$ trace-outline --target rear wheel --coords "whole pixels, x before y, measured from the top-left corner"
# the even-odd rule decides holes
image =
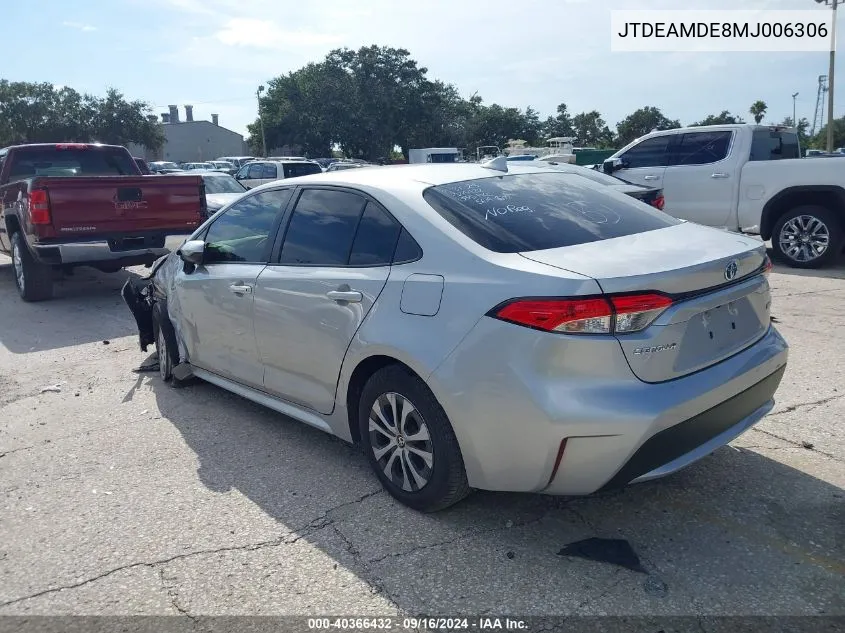
[[[46,300],[52,298],[53,288],[53,271],[51,267],[36,261],[30,252],[21,233],[17,232],[12,235],[11,243],[12,249],[12,259],[16,286],[20,296],[24,301],[31,302]]]
[[[423,512],[434,512],[455,504],[470,492],[458,443],[448,418],[432,393],[422,381],[407,370],[397,365],[384,368],[373,375],[365,385],[359,404],[359,421],[362,444],[376,475],[391,495],[406,505]]]
[[[173,378],[173,369],[179,360],[178,346],[174,329],[164,308],[161,303],[156,303],[153,307],[153,328],[155,332],[159,366],[159,373],[162,380],[166,382],[171,382]]]
[[[777,221],[774,227],[772,242],[773,251],[777,258],[792,267],[809,269],[822,267],[834,261],[842,251],[845,241],[841,220],[828,208],[816,205],[804,205],[790,210]]]

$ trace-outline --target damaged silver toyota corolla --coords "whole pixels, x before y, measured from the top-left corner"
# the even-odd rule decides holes
[[[787,344],[770,322],[769,258],[761,241],[678,220],[581,176],[495,160],[485,164],[418,165],[341,171],[275,182],[256,188],[209,219],[174,253],[156,263],[148,279],[128,281],[122,293],[138,324],[142,350],[155,343],[164,381],[195,376],[349,441],[360,443],[381,482],[394,497],[421,511],[439,510],[461,500],[472,488],[577,495],[657,478],[687,466],[743,433],[770,411],[787,362]]]

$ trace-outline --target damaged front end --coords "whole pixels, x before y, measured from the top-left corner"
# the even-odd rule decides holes
[[[142,351],[146,352],[149,345],[155,345],[155,336],[153,324],[153,306],[158,299],[156,285],[157,273],[172,255],[167,255],[154,262],[150,274],[145,278],[130,277],[124,285],[121,292],[124,301],[132,313],[137,325],[139,333],[139,344]]]

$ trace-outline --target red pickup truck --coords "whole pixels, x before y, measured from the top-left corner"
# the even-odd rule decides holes
[[[82,265],[95,267],[106,272],[114,272],[125,266],[149,264],[168,252],[164,243],[167,235],[189,233],[200,224],[205,214],[204,182],[200,176],[168,176],[142,175],[132,156],[125,147],[98,144],[56,143],[16,146],[0,149],[0,251],[12,257],[16,284],[20,295],[26,302],[50,299],[55,269],[67,270]]]

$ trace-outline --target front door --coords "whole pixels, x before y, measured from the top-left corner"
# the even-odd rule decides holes
[[[623,162],[624,167],[616,171],[613,175],[627,181],[645,186],[659,188],[663,186],[664,173],[668,164],[671,135],[666,135],[646,139],[633,146],[619,157]]]
[[[253,311],[256,281],[266,264],[272,246],[271,241],[282,211],[290,196],[290,191],[267,191],[247,197],[232,206],[211,224],[203,238],[206,243],[203,263],[190,272],[183,271],[178,274],[175,286],[182,315],[182,333],[191,363],[201,368],[252,387],[261,388],[263,381],[263,368],[258,354],[253,323]]]
[[[343,190],[308,188],[302,192],[292,213],[279,255],[258,276],[255,293],[255,327],[259,350],[265,367],[264,383],[266,391],[324,414],[333,412],[338,377],[345,355],[353,338],[384,287],[390,271],[390,262],[402,227],[380,206],[356,193]]]
[[[715,227],[726,227],[732,210],[738,184],[738,173],[729,157],[733,132],[729,130],[685,133],[677,146],[673,149],[671,163],[664,173],[663,184],[665,203],[664,211],[679,218]]]

